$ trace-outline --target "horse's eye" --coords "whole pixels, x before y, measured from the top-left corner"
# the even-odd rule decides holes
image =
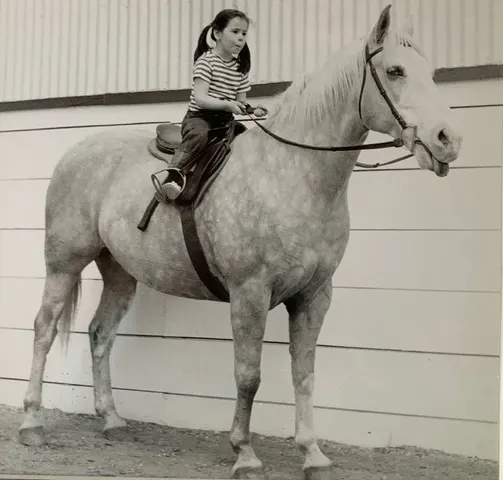
[[[396,79],[405,76],[405,72],[403,67],[398,66],[395,66],[388,68],[386,72],[389,78],[392,79]]]

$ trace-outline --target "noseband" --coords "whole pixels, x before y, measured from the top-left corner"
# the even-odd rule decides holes
[[[433,157],[432,153],[428,148],[417,136],[417,127],[408,125],[392,103],[386,91],[383,86],[372,62],[372,58],[383,50],[383,46],[370,53],[368,44],[365,45],[365,63],[362,84],[359,99],[359,115],[363,122],[361,111],[362,100],[366,79],[367,64],[369,65],[370,71],[373,78],[381,95],[385,100],[393,115],[403,130],[408,129],[413,129],[412,153],[387,162],[382,163],[368,164],[356,162],[356,166],[367,168],[375,168],[395,163],[414,156],[414,148],[416,144],[421,144],[428,152]],[[322,151],[349,151],[378,149],[394,147],[401,147],[405,144],[402,139],[394,139],[393,141],[347,146],[331,147],[333,146],[316,146],[299,143],[286,139],[275,134],[259,123],[249,115],[252,120],[264,131],[269,135],[283,143],[308,149]]]

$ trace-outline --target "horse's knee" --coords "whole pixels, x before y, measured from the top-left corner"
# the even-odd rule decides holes
[[[261,373],[259,367],[254,367],[246,366],[238,370],[236,374],[236,379],[238,391],[241,395],[248,396],[254,396],[258,390],[261,382]]]
[[[301,374],[294,374],[293,379],[295,389],[297,394],[304,395],[311,395],[314,389],[314,373],[303,373]]]

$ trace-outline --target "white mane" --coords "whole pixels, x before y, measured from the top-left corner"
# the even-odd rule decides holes
[[[316,126],[321,120],[329,118],[330,114],[347,105],[348,95],[359,96],[365,62],[365,43],[367,39],[363,38],[341,49],[326,62],[320,69],[297,78],[280,96],[264,122],[264,126],[280,128],[294,122],[297,128],[307,129]],[[424,57],[422,50],[410,36],[394,31],[389,31],[386,40],[387,44],[411,47]]]

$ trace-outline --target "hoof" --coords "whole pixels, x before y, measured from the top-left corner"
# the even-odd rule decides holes
[[[135,442],[136,438],[128,427],[115,427],[104,430],[104,434],[105,438],[111,442]]]
[[[19,439],[21,444],[28,446],[46,446],[47,443],[43,429],[43,427],[39,426],[37,427],[20,429],[19,434]]]
[[[335,477],[331,465],[326,467],[309,467],[304,470],[304,480],[334,480]]]
[[[259,468],[248,468],[244,467],[236,470],[233,474],[232,479],[250,479],[263,480],[267,480],[267,476],[265,474],[264,470]]]

